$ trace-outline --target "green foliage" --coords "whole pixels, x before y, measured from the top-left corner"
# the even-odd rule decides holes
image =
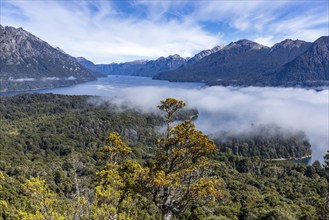
[[[232,149],[218,150],[212,141],[204,134],[196,129],[191,121],[186,121],[176,126],[170,124],[168,133],[160,134],[155,132],[159,126],[165,126],[178,117],[173,114],[169,120],[150,114],[143,114],[130,110],[119,110],[107,102],[97,106],[90,104],[95,97],[54,95],[50,94],[35,94],[0,98],[0,219],[81,219],[107,219],[111,216],[117,219],[160,219],[162,215],[161,207],[165,207],[172,202],[172,219],[328,219],[328,166],[329,154],[326,155],[324,167],[315,162],[311,166],[287,161],[273,161],[234,153]],[[185,119],[189,119],[190,113],[182,113]],[[168,195],[173,195],[168,203]],[[177,106],[176,113],[181,112]]]
[[[178,110],[182,108],[186,105],[182,100],[178,100],[173,98],[167,98],[166,100],[162,100],[161,103],[162,104],[158,106],[158,108],[166,113],[167,115],[166,119],[168,124],[172,119],[174,115]]]
[[[238,134],[227,132],[218,135],[214,137],[216,143],[222,151],[226,151],[230,148],[234,154],[243,156],[247,157],[254,156],[258,156],[264,159],[273,159],[277,158],[282,159],[299,159],[303,157],[309,157],[312,153],[310,144],[307,139],[305,133],[301,132],[293,131],[289,131],[275,125],[252,126],[250,129],[252,131]]]
[[[111,132],[106,140],[106,144],[109,144],[104,146],[103,147],[102,151],[106,153],[104,154],[108,154],[107,157],[108,157],[108,161],[115,164],[119,161],[119,162],[123,160],[123,158],[130,154],[132,151],[132,149],[125,144],[121,139],[120,135],[116,132],[113,132],[112,134]]]
[[[114,132],[109,134],[106,144],[102,150],[109,153],[108,156],[108,162],[104,168],[99,172],[97,173],[98,179],[97,185],[95,189],[95,198],[92,206],[91,213],[93,219],[120,219],[124,220],[133,219],[137,219],[140,213],[138,205],[143,198],[139,194],[142,188],[140,179],[140,175],[142,171],[141,165],[136,161],[128,159],[132,151],[121,139],[118,133]],[[145,213],[144,212],[144,216],[150,216]]]
[[[36,178],[32,178],[26,181],[23,185],[23,190],[24,194],[28,197],[28,206],[31,211],[19,211],[18,216],[22,219],[54,219],[63,220],[66,218],[64,213],[65,207],[60,207],[61,205],[59,200],[58,195],[51,191],[45,183],[45,180],[38,177]]]

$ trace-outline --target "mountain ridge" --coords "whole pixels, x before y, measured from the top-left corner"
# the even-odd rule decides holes
[[[297,79],[306,80],[311,80],[315,81],[319,79],[322,80],[329,80],[329,36],[323,36],[316,40],[312,45],[309,50],[290,62],[284,65],[284,66],[279,72],[279,77],[284,80],[299,80]],[[300,66],[304,67],[300,71]],[[306,73],[312,73],[310,74],[307,75]],[[299,70],[299,72],[296,71]]]
[[[128,75],[137,76],[152,77],[159,73],[173,70],[177,69],[182,66],[186,65],[190,65],[197,62],[203,58],[224,48],[224,45],[219,45],[212,48],[201,51],[192,57],[190,58],[184,58],[177,54],[166,56],[168,57],[160,57],[154,60],[137,60],[120,63],[100,64],[95,64],[91,61],[84,58],[79,57],[77,58],[78,62],[91,70],[105,74],[110,75]]]
[[[105,74],[110,75],[130,75],[135,76],[152,77],[158,73],[166,71],[174,70],[175,69],[186,63],[187,59],[183,58],[176,54],[165,57],[160,57],[154,60],[137,60],[120,63],[100,64],[95,64],[90,61],[85,59],[77,58],[78,62],[91,70]]]
[[[93,72],[79,64],[75,59],[61,50],[53,47],[46,42],[35,36],[23,29],[0,25],[0,67],[1,65],[0,74],[0,91],[8,91],[27,90],[45,88],[49,88],[72,85],[89,81],[96,80],[96,78],[93,74]]]
[[[328,57],[329,40],[327,36],[324,36],[312,43],[299,40],[294,40],[288,39],[276,44],[271,47],[267,47],[248,40],[242,40],[231,43],[217,52],[212,54],[189,66],[183,66],[173,71],[164,72],[156,75],[153,79],[187,82],[204,82],[208,85],[241,86],[295,86],[316,87],[329,85],[329,61]]]
[[[312,43],[299,40],[287,39],[268,47],[249,40],[243,39],[225,45],[220,45],[201,51],[190,58],[184,58],[177,54],[152,60],[138,60],[122,63],[96,64],[82,57],[74,58],[59,48],[55,48],[44,41],[21,28],[7,27],[0,25],[0,63],[1,67],[0,84],[0,92],[7,91],[27,90],[67,86],[89,81],[108,75],[126,75],[150,77],[154,79],[184,82],[203,82],[208,85],[239,86],[291,86],[320,87],[329,85],[329,36],[321,37]]]

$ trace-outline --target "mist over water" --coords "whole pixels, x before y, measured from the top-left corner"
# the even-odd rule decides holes
[[[311,89],[291,88],[251,87],[242,88],[217,86],[211,87],[206,87],[202,84],[198,83],[172,83],[164,81],[155,81],[148,78],[124,76],[110,76],[94,82],[87,83],[71,87],[37,91],[44,93],[49,92],[62,94],[81,95],[93,95],[102,96],[99,98],[94,98],[89,100],[96,105],[105,101],[110,101],[115,103],[120,106],[122,105],[131,107],[143,112],[159,112],[156,107],[160,101],[166,98],[171,97],[183,100],[187,103],[187,107],[197,108],[199,112],[199,116],[196,122],[197,128],[208,134],[214,134],[223,131],[230,131],[235,133],[239,133],[249,131],[253,126],[262,125],[275,124],[285,129],[293,131],[303,131],[307,136],[312,146],[313,155],[311,161],[318,160],[323,161],[323,157],[329,145],[329,90],[316,91]]]
[[[119,104],[129,104],[134,106],[142,111],[150,111],[163,99],[167,97],[174,97],[186,101],[188,107],[197,108],[199,112],[199,116],[196,122],[197,128],[208,134],[213,134],[222,131],[230,131],[236,133],[248,132],[254,126],[275,124],[285,129],[293,131],[303,131],[307,136],[312,146],[313,156],[311,161],[318,160],[323,161],[323,157],[329,145],[328,136],[329,131],[328,126],[329,121],[328,96],[328,90],[319,91],[302,89],[286,88],[270,88],[252,87],[242,88],[224,87],[217,86],[199,89],[187,88],[179,88],[135,87],[123,89],[121,96],[116,98],[115,102]]]

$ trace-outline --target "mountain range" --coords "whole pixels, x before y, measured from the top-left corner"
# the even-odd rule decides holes
[[[153,78],[163,80],[187,82],[204,82],[209,85],[254,86],[307,86],[316,87],[329,85],[329,36],[322,36],[313,43],[297,40],[285,40],[271,47],[267,47],[248,40],[241,40],[231,43],[218,51],[207,56],[194,63],[183,65],[175,70],[159,73]]]
[[[184,82],[203,82],[208,85],[241,86],[285,86],[320,87],[329,85],[329,36],[322,36],[313,43],[300,40],[292,40],[288,39],[269,47],[257,43],[246,39],[241,40],[202,51],[190,58],[184,58],[176,54],[166,57],[161,57],[155,60],[139,60],[121,63],[96,64],[82,57],[74,58],[60,49],[52,47],[46,42],[20,28],[0,26],[0,92],[9,91],[49,88],[72,85],[93,80],[108,75],[126,75],[150,77],[154,79]]]
[[[29,90],[44,88],[48,88],[72,85],[97,79],[95,73],[94,73],[77,62],[75,58],[67,54],[60,49],[52,47],[48,43],[29,33],[21,28],[16,28],[8,26],[4,27],[0,24],[0,91],[2,92],[6,91]]]
[[[322,36],[313,43],[300,40],[295,40],[287,39],[270,47],[265,46],[249,40],[245,39],[230,43],[226,46],[222,45],[206,50],[202,51],[190,58],[183,58],[176,54],[168,57],[161,57],[155,60],[148,61],[144,60],[140,60],[116,64],[95,64],[82,58],[79,62],[86,67],[105,74],[118,75],[146,76],[154,79],[181,82],[203,82],[208,85],[241,86],[284,86],[320,87],[329,85],[329,36]]]
[[[160,73],[175,70],[182,66],[187,65],[193,64],[197,62],[203,58],[222,49],[225,45],[221,45],[215,47],[211,49],[204,50],[200,52],[191,58],[184,58],[176,54],[165,57],[161,57],[155,60],[137,60],[128,62],[120,63],[100,64],[96,64],[82,57],[78,57],[77,60],[78,62],[87,68],[95,72],[110,75],[129,75],[134,76],[153,77]]]
[[[152,77],[159,73],[174,70],[186,63],[188,59],[180,57],[179,55],[175,54],[176,55],[171,55],[167,57],[161,57],[155,60],[139,60],[121,63],[101,64],[95,64],[88,60],[82,57],[78,57],[77,60],[79,63],[93,71],[109,75],[127,75],[147,77]]]
[[[139,69],[146,64],[147,60],[138,60],[129,62],[121,63],[101,64],[95,64],[91,61],[90,61],[83,57],[78,57],[77,60],[80,64],[93,71],[101,73],[108,75],[132,75]]]

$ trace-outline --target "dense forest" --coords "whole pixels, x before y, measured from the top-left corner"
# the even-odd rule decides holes
[[[265,160],[262,154],[244,154],[233,149],[211,141],[208,136],[197,130],[189,119],[196,114],[195,110],[183,110],[184,102],[173,99],[168,99],[161,102],[158,107],[161,114],[145,114],[128,108],[123,109],[106,102],[95,106],[92,101],[97,97],[83,96],[70,96],[47,94],[25,94],[11,97],[0,97],[0,219],[235,219],[328,219],[328,202],[329,156],[324,167],[317,161],[310,165],[288,161],[279,161]],[[267,147],[275,146],[280,139],[272,138]],[[248,151],[253,146],[250,140]]]
[[[311,146],[304,132],[285,129],[273,124],[268,125],[260,125],[256,126],[254,125],[247,131],[236,133],[232,132],[221,132],[220,134],[212,135],[213,138],[220,150],[225,151],[230,148],[235,155],[250,156],[258,156],[264,159],[299,159],[312,156]]]

